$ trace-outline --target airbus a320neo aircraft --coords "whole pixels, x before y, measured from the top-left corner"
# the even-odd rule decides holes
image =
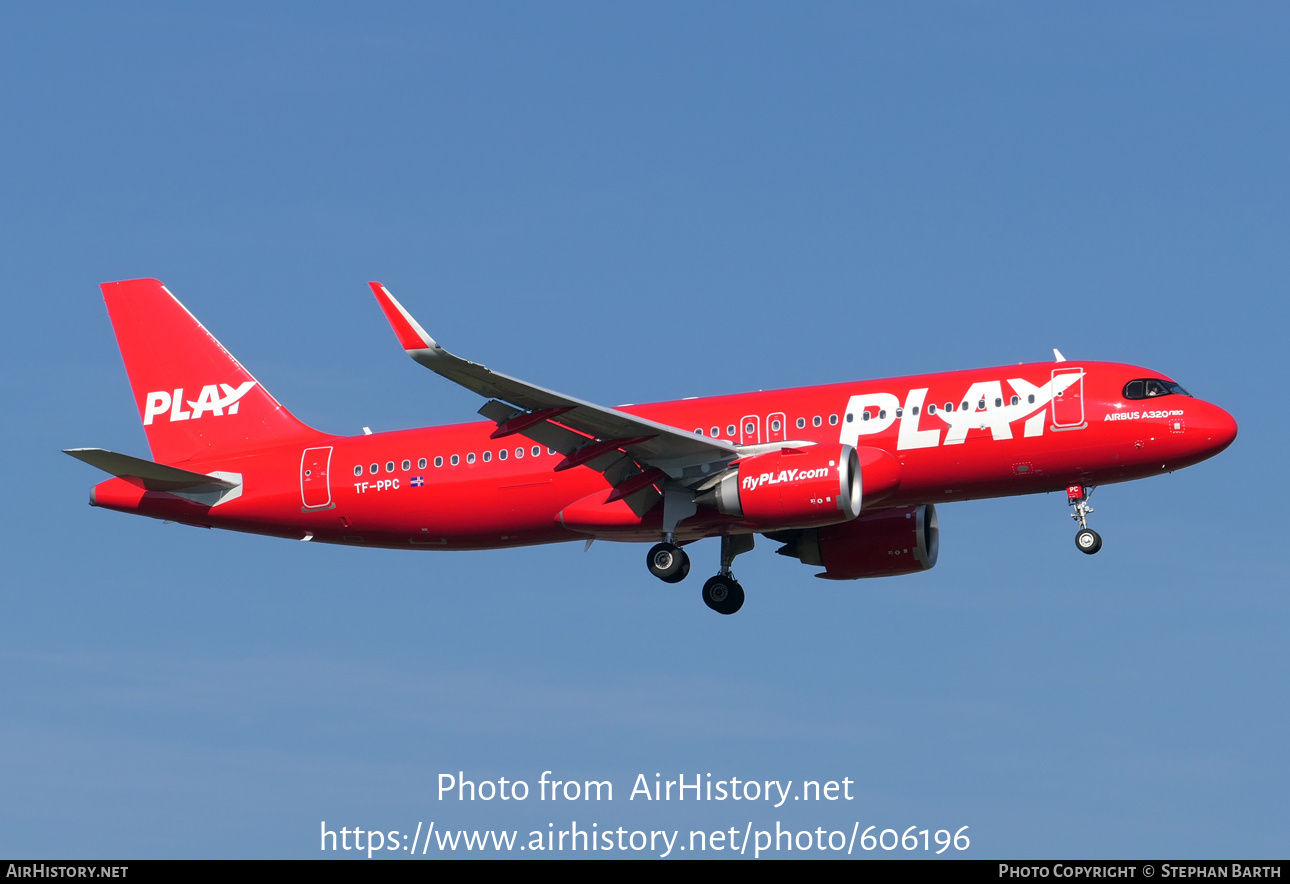
[[[661,581],[679,583],[691,569],[684,545],[706,537],[720,537],[720,571],[702,587],[705,604],[724,615],[740,610],[745,593],[730,571],[734,557],[752,549],[757,533],[782,546],[776,551],[822,569],[816,576],[839,580],[896,575],[931,569],[938,555],[937,502],[1065,490],[1079,527],[1075,544],[1083,553],[1097,553],[1103,541],[1086,524],[1092,487],[1173,471],[1213,456],[1234,441],[1238,425],[1223,409],[1195,398],[1160,372],[1124,364],[1064,361],[1030,364],[609,408],[536,386],[453,355],[438,345],[380,283],[370,285],[400,344],[416,362],[486,398],[481,422],[353,436],[322,434],[297,420],[155,279],[104,283],[104,295],[153,456],[151,461],[95,448],[66,452],[115,476],[92,488],[90,504],[192,525],[352,546],[436,550],[484,549],[591,539],[652,542],[646,566]]]

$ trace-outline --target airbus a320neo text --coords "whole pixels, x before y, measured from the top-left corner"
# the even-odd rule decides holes
[[[152,460],[87,447],[66,452],[113,475],[90,492],[96,506],[192,525],[353,546],[422,550],[485,549],[595,539],[652,543],[645,560],[650,573],[669,584],[684,580],[691,567],[685,546],[706,537],[720,538],[720,568],[702,587],[705,604],[724,615],[740,610],[745,596],[731,565],[761,535],[826,579],[844,580],[905,574],[933,568],[938,556],[937,502],[1065,490],[1079,528],[1075,544],[1083,553],[1096,554],[1103,541],[1087,524],[1093,487],[1170,472],[1213,456],[1231,444],[1238,430],[1232,417],[1155,370],[1118,363],[1057,361],[608,408],[501,374],[444,350],[379,282],[369,285],[400,343],[414,361],[485,398],[479,422],[351,436],[321,433],[295,419],[156,279],[104,283],[103,292],[151,450]]]

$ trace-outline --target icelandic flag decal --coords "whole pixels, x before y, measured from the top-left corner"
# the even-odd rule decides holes
[[[422,487],[424,484],[424,476],[413,476],[410,481],[410,485],[413,487]]]

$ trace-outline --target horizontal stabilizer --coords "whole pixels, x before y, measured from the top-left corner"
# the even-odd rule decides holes
[[[98,448],[64,449],[65,453],[115,476],[138,480],[148,491],[209,490],[229,490],[237,487],[238,483],[153,462],[147,460]]]

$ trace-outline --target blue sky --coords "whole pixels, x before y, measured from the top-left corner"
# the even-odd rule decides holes
[[[1277,511],[1285,498],[1283,382],[1288,225],[1286,9],[1272,4],[899,5],[625,4],[228,4],[202,11],[162,4],[9,7],[0,30],[1,247],[10,287],[0,331],[6,627],[0,654],[0,848],[11,857],[316,857],[319,823],[408,831],[419,821],[528,830],[551,822],[680,829],[737,825],[971,828],[971,856],[1284,857],[1287,809],[1286,559]],[[480,401],[412,364],[400,351],[364,283],[380,279],[451,350],[544,385],[608,405],[1046,359],[1050,353],[1150,365],[1234,414],[1242,434],[1223,456],[1178,474],[1098,490],[1092,523],[1106,541],[1096,558],[1079,555],[1060,495],[941,506],[941,561],[926,575],[851,584],[820,581],[765,542],[737,564],[749,601],[736,618],[713,616],[697,597],[718,556],[715,542],[692,548],[696,573],[672,588],[646,574],[643,547],[602,543],[468,554],[369,552],[166,526],[85,506],[97,473],[58,451],[87,445],[148,454],[97,283],[155,275],[300,419],[331,432],[467,421]],[[853,779],[858,798],[841,806],[646,805],[622,799],[638,772],[771,779]],[[468,805],[435,800],[440,772],[483,778],[610,778],[623,797],[598,806]]]

